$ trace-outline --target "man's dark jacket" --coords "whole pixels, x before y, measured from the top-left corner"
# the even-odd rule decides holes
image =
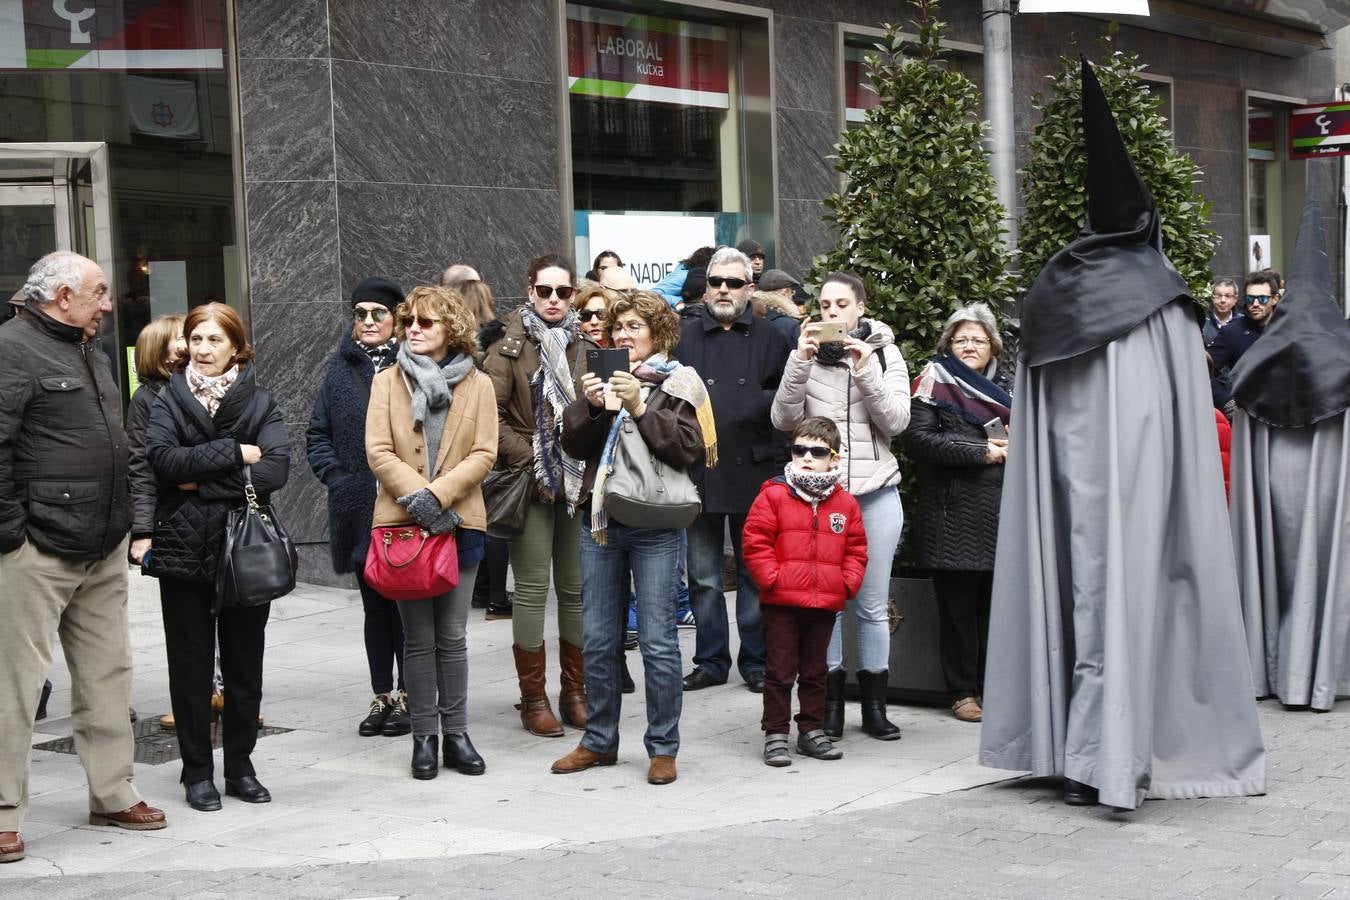
[[[31,302],[23,316],[0,329],[0,552],[11,552],[29,540],[41,551],[70,560],[99,560],[117,548],[131,526],[131,507],[128,490],[128,454],[118,390],[106,357],[85,340],[82,329],[57,322]]]
[[[786,438],[771,426],[770,411],[791,347],[784,333],[765,319],[755,316],[748,305],[744,314],[726,331],[705,306],[701,316],[683,321],[681,340],[674,354],[679,361],[694,368],[705,382],[711,401],[718,437],[718,464],[711,468],[696,467],[691,473],[700,489],[704,513],[747,514],[761,485],[779,471],[786,460]]]
[[[1221,410],[1231,397],[1228,381],[1228,372],[1242,356],[1264,333],[1264,323],[1259,324],[1244,316],[1241,320],[1232,322],[1221,330],[1207,349],[1213,364],[1215,374],[1211,379],[1213,405]]]

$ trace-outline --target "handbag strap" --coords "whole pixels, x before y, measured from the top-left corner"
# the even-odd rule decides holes
[[[244,484],[243,493],[248,506],[253,512],[258,512],[260,508],[256,491],[252,483],[251,474],[251,466],[247,464],[242,464],[242,475]]]

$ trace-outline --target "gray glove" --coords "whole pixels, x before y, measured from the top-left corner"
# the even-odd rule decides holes
[[[450,532],[459,526],[463,520],[453,509],[442,509],[439,501],[429,488],[423,488],[411,494],[397,498],[397,502],[404,507],[415,522],[432,534],[440,534]]]

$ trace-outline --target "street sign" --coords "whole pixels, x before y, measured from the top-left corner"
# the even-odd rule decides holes
[[[1291,109],[1289,116],[1289,156],[1291,160],[1317,157],[1350,155],[1350,103],[1340,103],[1320,106]]]

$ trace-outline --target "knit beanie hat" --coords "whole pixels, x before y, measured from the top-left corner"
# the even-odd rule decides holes
[[[404,299],[404,293],[398,284],[388,279],[380,277],[369,277],[362,280],[351,293],[351,300],[353,304],[360,302],[375,302],[387,307],[392,313]]]

